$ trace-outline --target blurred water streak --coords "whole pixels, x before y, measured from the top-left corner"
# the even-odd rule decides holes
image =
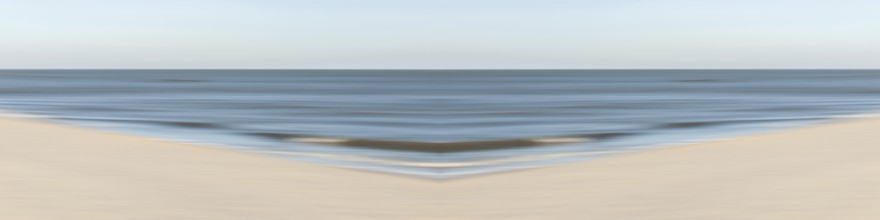
[[[575,161],[609,153],[660,144],[720,137],[817,122],[833,116],[855,114],[880,109],[880,71],[870,70],[452,70],[445,71],[431,70],[1,70],[0,75],[0,108],[49,116],[62,121],[163,138],[234,146],[312,162],[440,178]]]

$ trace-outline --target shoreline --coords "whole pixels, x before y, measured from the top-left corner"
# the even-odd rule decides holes
[[[409,177],[379,174],[363,171],[303,163],[251,153],[189,144],[176,143],[59,124],[16,118],[0,117],[0,191],[0,219],[156,219],[160,218],[219,219],[400,219],[420,213],[431,213],[430,209],[417,205],[426,202],[417,198],[432,198],[431,181]]]
[[[880,215],[880,173],[880,119],[874,118],[841,121],[716,141],[687,144],[644,150],[581,162],[438,181],[304,163],[245,152],[190,144],[176,143],[35,120],[0,116],[0,194],[0,219],[147,219],[170,218],[213,219],[586,219],[873,219]]]
[[[487,216],[504,214],[512,217],[507,219],[741,219],[869,219],[880,218],[880,178],[880,122],[880,118],[841,121],[710,142],[687,144],[637,152],[578,163],[511,172],[512,173],[462,179],[448,183],[449,190],[468,196],[458,198],[463,213],[480,213]]]
[[[425,162],[385,159],[361,155],[350,155],[313,152],[279,151],[198,139],[172,137],[154,131],[148,132],[133,130],[107,128],[74,121],[59,120],[52,115],[34,114],[0,109],[0,118],[14,118],[39,121],[44,123],[57,124],[122,135],[135,136],[147,139],[184,144],[191,144],[223,149],[283,158],[294,162],[388,174],[439,181],[460,179],[503,172],[513,172],[524,169],[532,169],[578,163],[585,163],[597,159],[691,144],[712,142],[739,138],[759,134],[841,122],[856,119],[880,118],[880,111],[867,111],[853,114],[831,115],[824,117],[807,117],[816,119],[799,123],[762,128],[756,127],[727,131],[722,134],[703,134],[685,139],[600,150],[552,152],[536,155],[517,155],[485,160],[441,162]],[[381,144],[391,142],[392,148],[400,148],[394,144],[421,147],[429,146],[434,148],[451,146],[462,147],[457,145],[473,145],[477,143],[488,143],[492,147],[498,147],[496,142],[511,142],[522,144],[551,147],[561,144],[553,142],[544,143],[540,140],[553,138],[529,138],[501,141],[454,142],[449,144],[443,144],[397,141],[379,141],[347,138],[342,140],[350,142],[383,142],[371,144]],[[315,144],[333,147],[340,145],[353,145],[349,143],[336,142]],[[479,169],[462,165],[474,164],[486,167]],[[583,143],[594,141],[589,138],[578,138]],[[514,150],[521,147],[515,146],[504,149]],[[295,138],[290,138],[292,142],[300,142]],[[353,148],[359,150],[373,147]],[[322,138],[331,140],[337,139]]]

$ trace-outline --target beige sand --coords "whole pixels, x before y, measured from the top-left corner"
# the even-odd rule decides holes
[[[195,219],[218,220],[224,219],[259,220],[270,219],[415,219],[420,216],[436,216],[431,209],[431,188],[436,187],[432,181],[291,162],[283,159],[207,147],[186,145],[93,131],[86,129],[13,119],[0,118],[0,220],[52,220],[155,219],[171,220]]]
[[[567,165],[440,182],[299,163],[268,157],[207,147],[178,144],[25,120],[1,118],[0,123],[0,219],[72,219],[76,220],[123,219],[583,219],[880,219],[880,120],[873,119],[817,126],[723,141],[659,149]]]
[[[637,153],[582,163],[479,178],[466,179],[445,185],[448,191],[456,192],[458,196],[453,198],[460,207],[461,218],[481,219],[477,216],[492,216],[501,219],[660,219],[667,220],[784,219],[801,220],[880,219],[880,120],[872,119],[811,127],[716,142],[681,146]]]

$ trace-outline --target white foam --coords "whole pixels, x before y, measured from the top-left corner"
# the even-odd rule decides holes
[[[848,119],[870,118],[880,118],[880,112],[871,112],[867,113],[851,114],[843,115],[839,115],[831,116],[831,118]]]
[[[377,164],[395,166],[415,167],[436,169],[457,168],[484,166],[489,166],[505,164],[549,160],[572,157],[611,153],[611,151],[591,152],[580,152],[562,153],[538,155],[521,156],[517,157],[488,160],[470,161],[436,162],[428,162],[408,161],[387,159],[359,156],[320,153],[302,152],[276,151],[270,151],[269,154],[279,154],[293,156],[298,156],[331,160]]]
[[[48,116],[22,113],[18,112],[13,112],[5,110],[0,110],[0,117],[20,118],[38,119],[51,118]]]

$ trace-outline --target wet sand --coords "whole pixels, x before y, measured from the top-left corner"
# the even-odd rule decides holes
[[[701,219],[880,219],[880,119],[866,119],[809,127],[713,142],[669,147],[572,164],[445,181],[435,181],[300,163],[266,156],[216,148],[168,142],[22,119],[0,118],[0,219],[78,219],[89,220],[112,219]]]

